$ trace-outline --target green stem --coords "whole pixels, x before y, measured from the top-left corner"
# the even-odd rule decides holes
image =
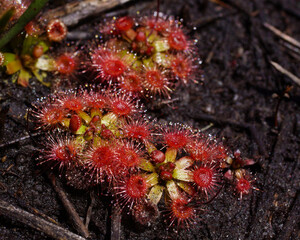
[[[27,23],[31,21],[40,11],[49,0],[33,0],[29,7],[19,19],[15,25],[0,39],[0,49],[1,49],[11,40],[19,33],[23,30]]]

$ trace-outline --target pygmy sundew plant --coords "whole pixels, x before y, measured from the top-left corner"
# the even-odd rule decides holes
[[[169,219],[169,225],[188,226],[195,222],[202,206],[213,199],[221,190],[226,178],[234,185],[241,196],[249,193],[252,188],[250,174],[243,167],[245,162],[240,157],[239,152],[232,153],[220,142],[211,136],[201,133],[190,127],[178,124],[166,125],[154,124],[143,117],[143,109],[138,102],[125,92],[94,88],[90,90],[77,90],[58,93],[37,103],[33,112],[38,128],[45,131],[50,130],[54,133],[47,138],[39,163],[43,164],[50,163],[52,169],[58,168],[61,176],[65,176],[68,183],[76,188],[89,188],[101,184],[115,197],[115,203],[121,207],[122,211],[131,212],[135,219],[142,224],[154,220],[158,215],[158,203],[163,201],[168,211],[164,218]]]
[[[171,17],[167,17],[157,12],[155,15],[146,17],[134,17],[126,16],[107,21],[100,26],[100,30],[102,42],[96,47],[92,47],[90,52],[91,64],[85,64],[85,68],[96,73],[98,81],[103,82],[115,83],[122,89],[133,94],[147,97],[160,96],[169,97],[174,88],[181,83],[186,84],[191,81],[197,82],[199,71],[200,60],[196,53],[196,41],[190,40],[186,34],[182,22]]]
[[[25,37],[17,36],[23,44],[18,46],[13,46],[14,52],[7,52],[3,53],[5,60],[2,64],[5,68],[7,74],[18,74],[18,83],[24,86],[28,86],[29,80],[33,75],[45,85],[50,86],[51,82],[46,83],[42,80],[46,77],[46,72],[59,73],[61,82],[67,81],[69,86],[74,86],[76,73],[82,72],[85,79],[87,72],[94,73],[96,79],[95,83],[101,83],[105,82],[136,96],[143,97],[152,97],[157,96],[170,98],[171,93],[179,84],[187,84],[192,81],[198,82],[200,74],[199,68],[201,61],[197,53],[196,41],[189,38],[181,21],[171,16],[167,17],[157,11],[154,15],[143,17],[136,15],[136,17],[127,16],[106,20],[100,24],[97,35],[100,35],[100,40],[96,43],[89,43],[82,46],[80,51],[76,50],[63,52],[63,47],[53,48],[53,44],[61,43],[65,38],[67,33],[67,27],[58,19],[49,20],[47,24],[33,20],[27,24],[23,32]],[[64,42],[60,45],[66,47],[69,43]],[[81,56],[80,60],[77,55]]]

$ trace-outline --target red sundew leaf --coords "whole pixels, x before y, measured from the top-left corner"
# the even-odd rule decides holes
[[[192,172],[193,176],[194,185],[197,190],[201,192],[204,192],[208,199],[209,195],[214,195],[217,189],[220,187],[220,183],[222,176],[218,170],[216,166],[208,165],[201,165],[199,166],[195,166]]]
[[[132,27],[134,23],[132,18],[128,16],[126,16],[124,17],[118,18],[115,23],[116,28],[121,31],[126,31],[132,28]]]
[[[249,194],[252,188],[253,188],[252,185],[251,181],[246,178],[242,177],[243,178],[237,179],[236,184],[236,189],[239,194],[240,194],[240,198],[242,198],[244,194],[245,195]]]
[[[123,132],[125,137],[130,139],[137,140],[143,140],[141,141],[149,140],[151,139],[152,131],[152,126],[148,122],[141,120],[135,120],[137,121],[132,120],[128,120],[127,122],[123,124],[121,128]]]
[[[77,68],[77,64],[75,58],[67,54],[62,54],[61,57],[60,55],[56,61],[56,67],[58,72],[64,75],[69,75],[74,74]]]
[[[168,40],[169,44],[173,49],[181,51],[186,50],[188,48],[188,44],[186,36],[180,29],[175,29],[170,32],[168,36]]]
[[[145,68],[144,74],[143,77],[143,86],[150,94],[164,96],[169,96],[171,81],[167,76],[166,72],[155,67],[153,68]]]
[[[60,170],[61,169],[64,169],[72,167],[73,165],[77,163],[79,152],[80,154],[81,147],[80,143],[68,136],[64,137],[52,136],[50,136],[45,146],[46,146],[46,150],[43,151],[44,160],[39,163],[42,164],[46,162],[50,162],[53,166],[58,166]]]
[[[59,42],[63,40],[66,37],[67,33],[67,28],[63,22],[57,19],[50,21],[48,25],[47,26],[47,34],[48,38],[50,41]]]
[[[189,202],[186,199],[182,198],[177,198],[171,202],[171,204],[169,208],[170,214],[170,222],[171,220],[170,226],[173,225],[177,224],[177,227],[182,227],[189,228],[190,226],[194,221],[196,217],[196,211],[193,207],[188,205]]]
[[[162,126],[160,132],[161,130],[162,136],[162,143],[167,146],[171,148],[178,149],[184,149],[192,140],[192,133],[190,129],[186,129],[182,127],[179,125],[176,124],[172,126]]]
[[[59,126],[59,125],[62,121],[64,118],[66,113],[63,109],[59,107],[54,105],[50,105],[50,103],[49,102],[49,106],[39,106],[38,109],[34,114],[38,121],[38,124],[45,129],[49,128],[53,128]]]

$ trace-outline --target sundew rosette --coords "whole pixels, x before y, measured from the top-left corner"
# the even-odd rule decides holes
[[[188,227],[195,223],[202,211],[204,205],[209,203],[220,193],[227,182],[233,185],[240,197],[249,194],[253,188],[251,173],[243,167],[255,163],[249,159],[243,159],[239,151],[233,153],[225,147],[223,143],[212,136],[204,133],[189,126],[177,123],[162,125],[148,119],[144,116],[145,111],[139,102],[127,93],[100,88],[94,88],[90,90],[81,89],[59,92],[44,99],[35,104],[35,108],[32,112],[38,130],[53,133],[43,142],[44,148],[39,159],[39,165],[49,164],[51,169],[58,169],[61,176],[65,178],[68,184],[77,189],[87,189],[100,185],[114,197],[114,204],[118,204],[122,212],[131,213],[136,221],[142,224],[153,221],[158,217],[161,210],[167,222],[171,226]]]
[[[168,17],[161,14],[156,14],[151,16],[141,17],[138,16],[134,17],[129,16],[117,17],[111,20],[107,20],[98,27],[101,34],[101,43],[96,46],[90,48],[90,64],[86,63],[83,65],[87,70],[95,72],[97,81],[101,82],[116,83],[120,89],[124,90],[140,97],[152,97],[157,96],[170,98],[171,94],[176,87],[181,84],[188,84],[191,82],[198,82],[200,74],[199,68],[201,61],[198,55],[196,45],[197,41],[190,38],[182,22],[170,16]]]

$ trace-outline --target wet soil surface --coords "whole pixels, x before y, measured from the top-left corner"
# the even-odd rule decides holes
[[[299,76],[300,58],[299,53],[289,50],[285,43],[264,27],[263,23],[267,22],[300,41],[300,3],[295,0],[278,0],[274,1],[262,0],[247,1],[227,0],[222,2],[201,0],[193,1],[166,0],[161,2],[161,11],[167,14],[181,17],[189,29],[191,37],[198,39],[198,51],[203,60],[202,69],[204,80],[203,84],[189,84],[178,89],[172,98],[177,100],[170,105],[159,104],[159,102],[149,103],[149,114],[161,121],[183,122],[198,128],[202,128],[213,122],[213,126],[206,131],[223,139],[229,148],[240,149],[244,157],[256,159],[257,164],[250,169],[256,178],[255,186],[257,189],[240,201],[230,186],[226,185],[214,201],[204,206],[197,224],[181,231],[167,230],[168,225],[161,219],[149,227],[138,226],[125,216],[121,228],[121,239],[281,239],[299,239],[300,205],[299,193],[300,123],[300,88],[296,83],[273,68],[269,61],[275,61],[291,72]],[[0,151],[0,198],[28,211],[32,207],[59,222],[61,226],[71,231],[76,232],[68,218],[64,208],[44,173],[36,164],[36,146],[30,138],[11,144],[5,144],[27,135],[25,112],[36,99],[52,92],[33,79],[30,87],[26,88],[13,84],[7,76],[2,76],[0,99],[1,106],[0,121],[1,146]],[[93,213],[89,228],[93,239],[110,239],[110,208],[109,199],[104,196],[97,196],[96,206]],[[4,216],[0,216],[0,239],[51,239],[45,235]],[[144,15],[156,10],[156,1],[135,1],[122,7],[114,9],[116,13],[133,14],[138,10]],[[78,192],[66,187],[65,190],[81,217],[85,216],[90,201],[89,192]],[[90,23],[82,23],[77,29],[88,29]],[[99,23],[104,14],[92,20]]]

